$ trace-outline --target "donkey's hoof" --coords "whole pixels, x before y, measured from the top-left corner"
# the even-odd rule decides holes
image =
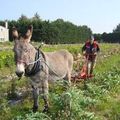
[[[38,106],[34,106],[33,109],[33,111],[34,113],[38,111]]]

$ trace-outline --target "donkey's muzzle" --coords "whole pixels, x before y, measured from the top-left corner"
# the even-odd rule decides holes
[[[24,72],[16,72],[16,74],[18,77],[22,77],[22,76]]]

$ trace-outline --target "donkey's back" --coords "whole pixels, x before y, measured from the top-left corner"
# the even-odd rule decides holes
[[[66,50],[59,50],[59,51],[44,53],[46,58],[47,63],[49,67],[49,73],[50,77],[48,78],[51,78],[53,80],[61,79],[65,79],[69,81],[70,83],[72,69],[73,65],[73,57],[71,53]]]

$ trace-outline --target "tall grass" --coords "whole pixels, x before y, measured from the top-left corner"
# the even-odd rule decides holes
[[[33,113],[31,110],[33,102],[31,96],[32,95],[30,95],[22,101],[22,103],[17,104],[13,106],[8,105],[8,100],[6,96],[7,95],[1,94],[7,91],[8,87],[10,87],[10,82],[6,83],[1,83],[0,100],[0,120],[11,120],[9,119],[18,120],[106,120],[104,119],[111,120],[119,120],[120,116],[120,105],[119,107],[120,101],[119,97],[120,95],[120,63],[120,55],[118,54],[114,54],[110,56],[97,63],[95,70],[95,77],[86,81],[82,83],[82,82],[75,84],[74,84],[70,87],[68,87],[65,89],[63,84],[59,83],[59,82],[54,85],[55,86],[51,85],[49,94],[50,108],[48,113],[42,113],[43,103],[43,102],[40,98],[40,105],[39,110],[37,113]],[[50,46],[42,47],[43,51],[52,51],[60,49],[68,49],[71,53],[75,55],[80,52],[81,46],[80,44],[74,46],[70,45],[62,45]],[[103,53],[106,54],[106,52],[115,48],[119,46],[117,45],[107,44],[109,45],[102,45],[101,48]],[[17,85],[16,90],[20,89],[20,88],[24,87],[29,88],[25,84],[24,80],[20,81],[18,81],[16,85]],[[13,62],[13,54],[14,53],[4,52],[0,54],[6,54],[5,56],[10,55],[11,57],[12,62]],[[2,68],[7,67],[5,63],[6,63],[6,59],[5,58],[4,66],[2,66]],[[7,66],[14,64],[15,63],[11,63]]]

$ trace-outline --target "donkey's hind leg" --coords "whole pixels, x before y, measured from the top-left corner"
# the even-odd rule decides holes
[[[64,80],[66,80],[68,86],[71,86],[71,74],[72,73],[68,72],[65,77]],[[65,83],[65,82],[64,81],[64,83]]]
[[[71,72],[68,72],[67,77],[68,82],[71,87]]]

